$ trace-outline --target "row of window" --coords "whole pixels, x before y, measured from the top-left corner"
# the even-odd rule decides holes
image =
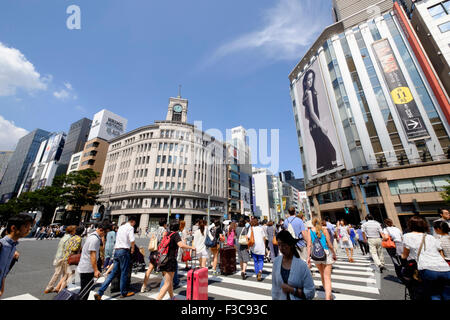
[[[136,178],[147,177],[148,171],[148,169],[141,169],[137,170],[134,170],[133,174],[133,178]]]
[[[174,169],[168,168],[166,172],[165,169],[166,168],[156,168],[155,171],[155,176],[165,176],[165,171],[166,173],[167,172],[166,176],[169,177],[171,176],[175,178],[177,169]],[[186,178],[187,172],[187,170],[178,169],[178,176],[180,179],[183,175],[183,178]]]
[[[428,8],[428,11],[432,18],[433,17],[434,19],[438,19],[445,16],[450,14],[450,0],[447,0]]]
[[[139,139],[142,140],[149,139],[153,138],[153,132],[146,132],[148,133],[141,134],[139,135]]]
[[[160,137],[163,138],[173,138],[183,140],[189,140],[190,138],[190,133],[182,131],[174,130],[166,130],[162,129],[160,132]]]
[[[173,182],[166,182],[164,187],[164,182],[154,182],[154,186],[153,189],[156,190],[175,190],[175,183]],[[186,187],[186,183],[179,183],[178,182],[176,191],[185,191]]]
[[[186,157],[180,157],[174,156],[168,155],[170,156],[162,155],[158,155],[157,158],[157,163],[166,163],[166,161],[170,164],[188,164],[188,158]]]
[[[389,181],[389,185],[390,191],[392,195],[405,194],[415,193],[432,192],[439,192],[444,191],[444,187],[450,184],[446,181],[450,180],[450,175],[445,175],[441,176],[427,177],[421,178],[409,179],[405,179],[393,181]]]

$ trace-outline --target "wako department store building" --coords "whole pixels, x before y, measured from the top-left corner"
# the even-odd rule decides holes
[[[398,6],[391,1],[370,2],[366,1],[352,1],[356,4],[348,7],[349,1],[334,0],[336,23],[326,28],[303,58],[289,75],[293,107],[307,192],[316,215],[329,216],[333,219],[345,218],[354,224],[363,219],[368,211],[378,220],[388,217],[392,219],[395,225],[405,227],[407,218],[417,211],[426,218],[437,217],[437,208],[444,205],[440,192],[450,177],[449,142],[448,103],[436,98],[437,88],[432,88],[420,65],[400,24]]]
[[[154,124],[138,128],[109,141],[109,146],[101,182],[104,191],[99,200],[103,204],[94,208],[94,212],[108,212],[119,225],[126,220],[127,215],[135,215],[139,218],[138,225],[142,230],[157,228],[160,218],[166,218],[170,209],[170,219],[185,220],[187,228],[199,218],[207,218],[208,196],[210,196],[210,207],[221,209],[210,211],[211,219],[219,218],[226,212],[228,199],[226,153],[226,145],[187,123],[188,100],[179,98],[170,98],[166,121],[156,121]]]

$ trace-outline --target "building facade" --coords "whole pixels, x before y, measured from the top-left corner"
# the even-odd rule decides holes
[[[12,151],[0,151],[0,185],[2,180],[2,179],[6,170],[8,163],[12,156],[14,152]]]
[[[74,153],[71,157],[68,166],[66,174],[70,174],[71,172],[78,171],[80,167],[81,163],[81,158],[83,154],[83,151],[79,151],[81,152]]]
[[[239,220],[240,217],[252,215],[252,179],[252,172],[251,153],[245,128],[240,126],[231,129],[231,141],[227,144],[228,152],[228,177],[229,199],[228,205],[229,215],[230,219]]]
[[[262,220],[266,219],[267,220],[277,221],[279,214],[277,206],[282,202],[281,194],[274,191],[278,189],[278,185],[274,186],[274,182],[278,184],[276,177],[266,168],[253,168],[252,172],[253,204],[253,210],[254,216],[259,218]]]
[[[156,121],[154,124],[138,128],[111,140],[101,182],[104,191],[100,199],[102,204],[94,209],[95,212],[104,212],[119,223],[126,221],[126,215],[137,215],[138,225],[142,230],[157,228],[160,218],[178,218],[186,221],[187,228],[199,218],[207,219],[209,202],[210,209],[210,218],[221,218],[227,211],[227,180],[226,145],[201,131],[187,122],[188,100],[179,97],[170,99],[166,121]]]
[[[442,84],[445,89],[447,96],[450,95],[450,48],[449,44],[450,34],[450,0],[420,0],[416,1],[408,0],[404,0],[400,2],[411,20],[412,27],[429,59]]]
[[[42,141],[38,152],[33,163],[28,168],[25,175],[18,193],[19,196],[23,192],[32,192],[47,186],[51,186],[56,175],[60,165],[59,162],[65,142],[66,134],[64,133],[52,133],[48,139]]]
[[[71,124],[65,143],[59,162],[60,166],[57,173],[65,173],[68,169],[71,158],[73,154],[80,152],[83,150],[88,138],[92,120],[85,118],[83,118]]]
[[[14,152],[9,162],[0,186],[0,203],[4,203],[13,197],[17,195],[24,177],[29,166],[33,163],[38,152],[42,141],[49,137],[50,133],[44,130],[36,129],[20,139]]]
[[[449,125],[444,112],[403,32],[393,8],[392,0],[373,3],[360,11],[355,10],[365,1],[355,1],[355,6],[348,6],[350,1],[335,1],[334,8],[338,21],[325,29],[303,58],[289,75],[293,108],[306,187],[315,214],[335,218],[344,218],[356,224],[369,212],[374,214],[378,220],[388,217],[398,226],[405,226],[406,220],[419,207],[419,213],[425,216],[435,216],[437,207],[443,204],[439,192],[448,173],[450,162],[447,158],[449,146]],[[412,190],[413,194],[405,197],[401,195]],[[350,208],[350,214],[345,213],[345,207]],[[393,185],[398,185],[397,194]],[[368,10],[375,7],[380,10]],[[412,181],[405,181],[407,177]]]

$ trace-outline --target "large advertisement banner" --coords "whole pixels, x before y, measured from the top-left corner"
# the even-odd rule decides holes
[[[427,138],[429,135],[424,123],[423,119],[419,111],[416,103],[409,88],[403,73],[400,68],[397,60],[393,52],[388,39],[382,39],[372,44],[378,65],[382,69],[385,80],[390,91],[391,97],[396,107],[397,113],[401,120],[402,124],[409,141]]]
[[[299,117],[298,121],[300,126],[306,164],[307,172],[309,179],[313,179],[317,176],[327,174],[343,166],[342,153],[340,149],[327,94],[318,59],[316,59],[311,66],[302,76],[296,84],[296,88],[299,100],[296,106]]]

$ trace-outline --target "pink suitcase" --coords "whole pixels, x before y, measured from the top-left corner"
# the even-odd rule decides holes
[[[187,287],[186,300],[208,300],[208,268],[195,268],[188,271],[187,280]]]

